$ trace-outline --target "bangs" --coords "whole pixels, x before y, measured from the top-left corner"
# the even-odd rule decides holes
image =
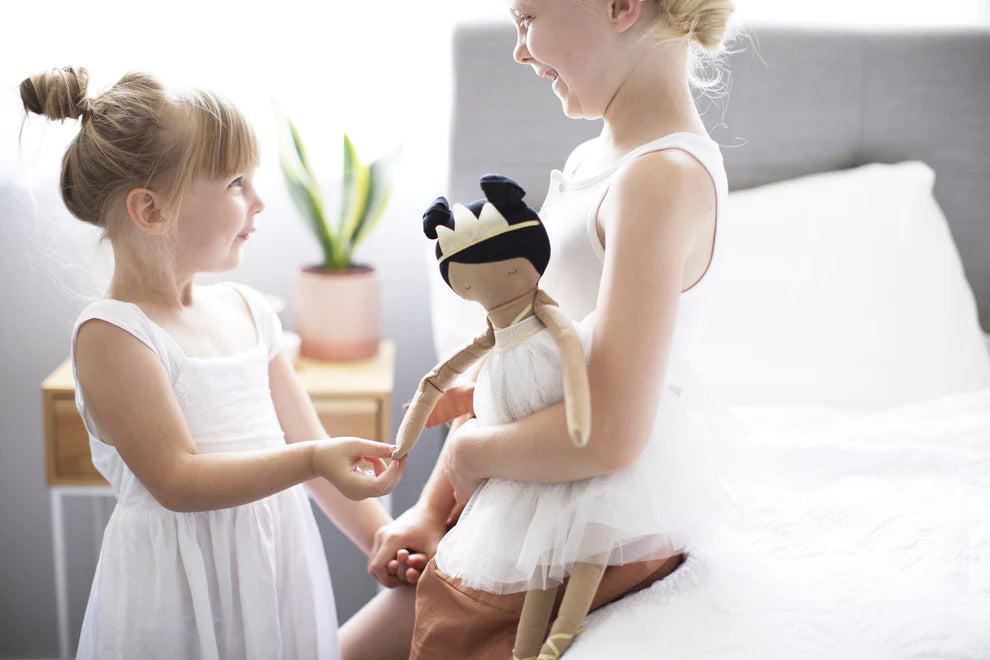
[[[257,139],[253,129],[245,117],[227,99],[207,91],[197,91],[187,98],[191,133],[188,137],[188,162],[191,167],[191,176],[213,178],[224,177],[258,167],[260,158]]]

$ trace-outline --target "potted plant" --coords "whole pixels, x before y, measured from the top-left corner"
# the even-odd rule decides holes
[[[321,360],[345,361],[366,359],[376,354],[380,342],[381,312],[381,293],[379,274],[373,266],[353,262],[353,252],[380,221],[391,195],[393,155],[384,156],[368,164],[361,162],[347,133],[343,137],[343,166],[340,187],[340,211],[334,219],[329,216],[320,183],[312,167],[299,132],[290,118],[276,108],[276,120],[278,124],[280,166],[294,203],[319,243],[323,254],[322,263],[301,267],[297,274],[293,299],[294,328],[301,338],[300,355]]]

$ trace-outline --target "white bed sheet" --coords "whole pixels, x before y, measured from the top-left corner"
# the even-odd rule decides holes
[[[573,660],[620,658],[692,658],[883,659],[990,658],[990,389],[873,413],[806,407],[750,407],[733,409],[749,434],[740,439],[736,495],[749,525],[694,553],[676,573],[654,586],[591,614],[567,657]]]

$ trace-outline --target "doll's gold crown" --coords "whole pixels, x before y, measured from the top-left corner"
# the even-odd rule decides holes
[[[491,202],[485,202],[477,218],[470,209],[461,204],[454,204],[451,210],[454,223],[454,229],[444,225],[436,226],[437,238],[443,256],[438,260],[442,262],[457,253],[499,235],[524,228],[541,225],[537,219],[510,224],[496,207]]]

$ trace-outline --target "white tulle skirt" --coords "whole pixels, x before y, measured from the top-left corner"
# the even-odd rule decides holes
[[[715,521],[723,518],[729,505],[718,477],[717,455],[732,428],[683,361],[673,357],[647,447],[632,466],[610,474],[574,482],[549,484],[489,479],[475,492],[455,527],[442,539],[436,555],[438,567],[473,588],[493,593],[507,593],[558,586],[569,574],[576,561],[596,561],[616,565],[666,557],[690,548],[707,537]],[[496,347],[479,377],[475,393],[475,411],[480,424],[506,423],[563,400],[559,352],[551,335],[534,317],[496,333]],[[588,351],[591,322],[578,326]]]

